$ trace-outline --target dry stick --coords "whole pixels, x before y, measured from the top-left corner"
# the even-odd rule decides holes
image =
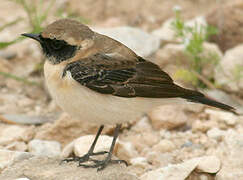
[[[216,89],[215,85],[208,80],[203,76],[198,73],[199,72],[193,71],[192,71],[198,79],[202,81],[206,86],[207,84],[207,88],[208,87],[211,89]]]

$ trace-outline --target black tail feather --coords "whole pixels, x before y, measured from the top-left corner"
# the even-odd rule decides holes
[[[190,96],[188,97],[184,97],[188,100],[193,102],[200,103],[214,107],[225,110],[226,111],[228,111],[238,115],[238,113],[234,110],[236,109],[230,106],[219,102],[205,96]]]

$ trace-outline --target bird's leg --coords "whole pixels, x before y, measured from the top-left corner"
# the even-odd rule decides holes
[[[109,152],[105,151],[97,152],[95,153],[93,152],[98,139],[104,127],[104,125],[101,125],[92,144],[88,152],[88,153],[81,157],[76,156],[62,160],[62,162],[65,162],[78,161],[80,166],[81,162],[82,163],[90,160],[90,156],[99,155],[101,155]]]
[[[111,164],[124,163],[127,167],[128,163],[124,160],[113,160],[111,159],[113,150],[119,133],[120,127],[121,129],[121,124],[117,124],[116,128],[115,129],[113,138],[111,146],[107,156],[105,159],[100,161],[101,160],[92,160],[94,159],[90,160],[94,162],[94,165],[90,165],[80,164],[78,165],[86,168],[98,168],[97,171],[104,169],[108,164]]]

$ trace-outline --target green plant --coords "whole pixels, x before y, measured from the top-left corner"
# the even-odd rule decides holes
[[[4,30],[4,29],[14,25],[21,21],[22,19],[23,18],[18,18],[14,20],[8,23],[7,23],[0,27],[0,32]],[[0,42],[0,49],[6,48],[6,47],[19,41],[24,38],[20,37],[18,38],[17,38],[14,40],[7,42]]]
[[[206,80],[206,78],[199,78],[195,74],[201,75],[203,65],[205,65],[205,63],[211,63],[215,64],[218,62],[219,58],[216,53],[209,54],[209,58],[202,57],[202,54],[204,50],[203,45],[205,41],[207,41],[210,36],[216,34],[218,32],[216,28],[211,26],[199,25],[197,23],[192,27],[185,24],[181,17],[181,12],[178,8],[176,11],[175,9],[175,19],[172,23],[171,26],[175,33],[176,38],[178,38],[182,41],[180,42],[185,45],[185,52],[187,56],[188,54],[188,60],[190,60],[190,69],[188,70],[185,69],[181,70],[180,69],[178,73],[176,73],[176,77],[180,76],[181,77],[185,80],[191,82],[193,85],[202,87],[206,87],[209,82],[206,83],[202,81],[202,79]],[[193,78],[188,78],[189,74]],[[186,73],[184,72],[187,71]]]
[[[40,0],[36,2],[34,1],[30,1],[29,3],[25,0],[10,0],[20,5],[24,10],[27,14],[29,23],[31,27],[32,28],[31,33],[34,33],[41,32],[43,29],[42,25],[45,20],[46,20],[49,13],[50,9],[54,4],[56,0],[50,0],[49,3],[45,9],[43,0]]]
[[[43,28],[42,27],[43,22],[45,21],[50,10],[55,1],[56,0],[51,0],[49,3],[48,7],[45,9],[43,5],[43,0],[39,0],[38,3],[34,3],[33,2],[33,1],[29,3],[28,4],[26,0],[9,0],[18,4],[24,9],[28,16],[28,20],[31,27],[31,33],[34,33],[42,31]],[[21,41],[26,38],[21,36],[11,41],[5,42],[0,42],[0,49],[2,49],[8,47],[8,46],[16,43]],[[17,24],[20,20],[21,22],[22,18],[17,18],[17,19],[9,23],[7,23],[1,27],[0,26],[0,31],[1,31],[8,27]]]
[[[40,0],[36,3],[32,1],[31,0],[28,4],[26,0],[9,0],[18,4],[24,9],[27,14],[29,23],[31,28],[31,33],[34,33],[41,32],[43,28],[42,26],[43,22],[47,19],[47,16],[51,8],[55,2],[55,0],[51,0],[48,5],[45,9],[43,5],[44,4],[43,0]],[[0,75],[5,77],[6,78],[11,78],[29,85],[39,85],[38,83],[30,81],[25,78],[16,76],[16,75],[9,73],[4,72],[0,72]],[[26,37],[21,36],[9,42],[0,42],[0,49],[6,48],[7,47],[18,42],[22,41]],[[17,18],[17,19],[0,27],[0,31],[1,31],[8,27],[17,24],[20,20],[21,22],[22,18]]]
[[[237,65],[236,65],[234,69],[234,73],[233,71],[235,81],[237,81],[241,79],[242,77],[243,79],[243,66]]]

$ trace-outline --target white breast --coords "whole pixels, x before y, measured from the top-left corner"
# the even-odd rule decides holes
[[[59,106],[66,112],[72,116],[78,118],[82,121],[87,121],[98,124],[113,124],[126,122],[135,120],[141,117],[145,113],[152,109],[150,108],[164,104],[175,101],[177,102],[180,99],[166,99],[144,98],[137,97],[135,98],[126,98],[118,97],[110,95],[104,95],[96,92],[85,87],[81,85],[72,78],[70,72],[67,72],[66,76],[62,79],[63,68],[64,70],[64,65],[61,64],[57,65],[52,65],[46,61],[44,68],[44,72],[48,89],[49,89],[51,95]]]

